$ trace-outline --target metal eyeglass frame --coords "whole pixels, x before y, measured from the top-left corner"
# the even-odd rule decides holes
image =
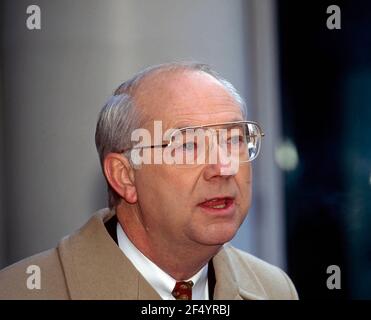
[[[265,135],[260,125],[256,122],[254,121],[244,120],[240,120],[242,121],[237,121],[225,122],[213,124],[201,125],[193,126],[189,126],[181,128],[174,129],[170,136],[169,142],[163,144],[155,145],[142,146],[136,147],[136,146],[129,148],[123,150],[117,153],[125,153],[131,150],[136,149],[142,149],[151,148],[162,147],[160,148],[170,147],[172,142],[172,138],[176,133],[188,130],[189,129],[195,129],[209,127],[214,127],[219,126],[239,124],[241,123],[246,124],[250,124],[255,125],[258,129],[259,133],[258,135],[250,136],[251,137],[258,136],[256,137],[263,138]],[[259,155],[261,143],[259,143],[259,147],[256,153],[256,156],[251,160],[246,161],[248,162],[253,161]]]

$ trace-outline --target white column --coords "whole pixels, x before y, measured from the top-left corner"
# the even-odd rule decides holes
[[[279,91],[278,68],[277,28],[275,6],[275,0],[252,0],[249,4],[248,17],[252,30],[251,37],[250,64],[253,68],[249,89],[253,100],[255,117],[259,119],[266,133],[263,142],[261,153],[255,164],[255,187],[257,219],[256,223],[258,228],[257,237],[257,246],[260,257],[285,269],[285,242],[284,193],[283,177],[274,160],[275,149],[280,141],[281,135],[280,100]]]

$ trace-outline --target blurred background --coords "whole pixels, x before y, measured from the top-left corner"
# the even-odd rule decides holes
[[[254,199],[248,217],[233,241],[234,245],[286,270],[293,280],[302,299],[371,299],[371,94],[371,1],[314,1],[300,4],[287,0],[105,0],[2,0],[0,6],[1,24],[0,57],[0,268],[33,254],[57,245],[59,239],[77,229],[98,209],[107,206],[106,189],[94,143],[95,126],[98,114],[106,99],[118,85],[138,71],[150,65],[177,60],[195,60],[209,64],[234,84],[246,99],[250,119],[260,122],[266,134],[260,156],[254,164]],[[26,25],[28,5],[38,5],[41,11],[41,29],[29,30]],[[341,29],[328,30],[326,23],[329,15],[325,10],[334,3],[341,9]],[[338,265],[341,271],[341,289],[329,290],[326,285],[329,265]]]

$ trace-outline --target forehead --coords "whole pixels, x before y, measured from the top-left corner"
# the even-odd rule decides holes
[[[241,111],[238,104],[227,90],[213,77],[203,72],[195,71],[172,71],[150,76],[139,86],[136,94],[135,101],[140,108],[142,108],[150,120],[162,120],[165,128],[176,128],[195,125],[201,125],[224,122],[239,120],[243,120]]]

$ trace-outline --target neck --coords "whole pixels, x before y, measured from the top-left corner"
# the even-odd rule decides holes
[[[124,204],[117,207],[116,210],[118,220],[126,235],[139,251],[143,254],[160,268],[167,273],[173,278],[178,281],[189,279],[205,266],[220,249],[222,245],[202,245],[198,243],[190,241],[180,243],[167,238],[166,235],[162,236],[149,232],[138,214],[138,210],[137,206]]]

